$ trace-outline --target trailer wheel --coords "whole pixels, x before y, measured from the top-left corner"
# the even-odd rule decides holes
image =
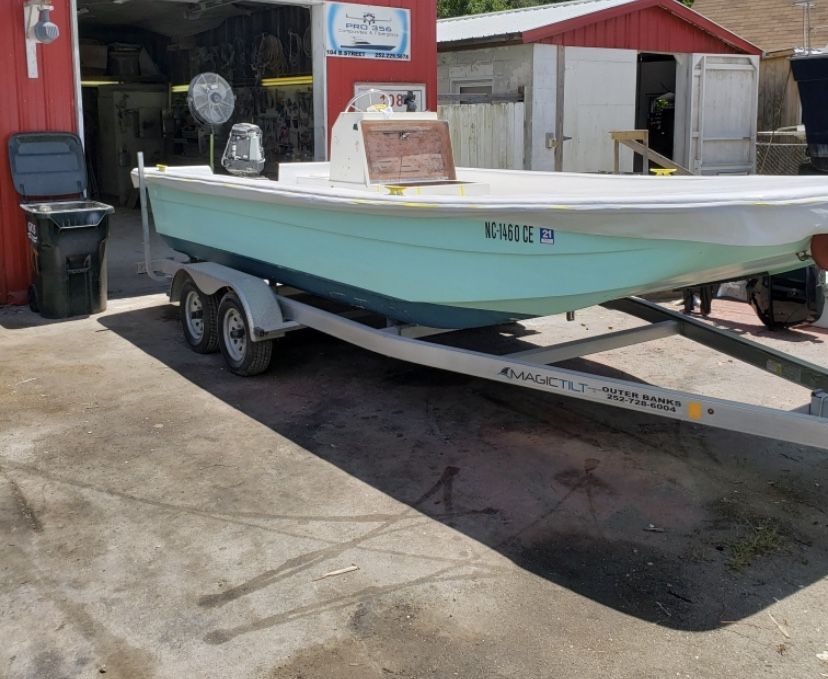
[[[203,354],[214,353],[218,348],[218,335],[217,312],[218,305],[215,296],[206,294],[198,288],[192,279],[188,279],[182,285],[180,292],[180,313],[183,333],[186,341],[195,352]]]
[[[272,354],[272,340],[252,341],[250,332],[243,307],[236,293],[231,291],[224,295],[218,307],[219,343],[220,350],[229,368],[234,374],[242,376],[252,376],[262,373],[268,368]]]

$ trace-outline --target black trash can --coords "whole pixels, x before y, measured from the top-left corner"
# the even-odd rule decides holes
[[[47,318],[60,318],[97,313],[106,309],[107,293],[107,264],[108,216],[115,210],[110,205],[84,199],[66,200],[68,196],[86,196],[87,178],[82,145],[78,137],[70,133],[22,133],[12,136],[9,142],[9,153],[13,177],[18,192],[27,199],[21,206],[27,217],[27,236],[31,245],[33,281],[28,293],[31,307]],[[65,199],[46,201],[42,199],[58,196]],[[39,201],[29,201],[33,197],[39,197]]]
[[[33,203],[22,204],[21,208],[27,213],[27,235],[32,247],[33,282],[29,292],[30,307],[47,318],[59,318],[96,313],[105,310],[107,298],[106,252],[108,236],[108,216],[114,209],[110,206],[92,201],[72,201],[67,202]]]

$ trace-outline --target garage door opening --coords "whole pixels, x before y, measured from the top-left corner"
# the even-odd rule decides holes
[[[134,207],[138,198],[129,178],[138,151],[144,151],[147,164],[189,165],[210,163],[210,128],[198,124],[190,114],[187,101],[188,84],[195,75],[207,71],[218,73],[230,83],[237,101],[231,121],[214,129],[216,154],[219,158],[233,123],[254,123],[262,129],[266,159],[265,176],[276,177],[279,162],[308,161],[316,157],[314,93],[314,56],[310,9],[297,3],[285,4],[213,0],[187,3],[169,0],[78,0],[78,18],[84,135],[93,193],[116,205]]]

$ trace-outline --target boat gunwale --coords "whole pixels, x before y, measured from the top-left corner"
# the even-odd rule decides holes
[[[473,209],[508,209],[516,211],[529,212],[546,209],[596,212],[609,211],[656,211],[671,210],[682,211],[712,208],[737,207],[774,207],[805,206],[824,203],[828,211],[828,187],[821,193],[792,198],[784,198],[766,195],[737,199],[689,202],[680,194],[664,194],[647,196],[648,199],[659,198],[659,202],[643,202],[639,197],[615,198],[610,202],[598,202],[595,197],[571,198],[554,196],[554,201],[538,193],[520,194],[520,203],[496,194],[476,194],[464,196],[424,195],[401,196],[381,193],[370,189],[338,187],[324,187],[324,192],[320,192],[320,185],[302,185],[267,179],[256,179],[254,184],[248,179],[228,175],[188,174],[170,167],[162,171],[148,168],[144,171],[147,182],[158,181],[189,182],[249,191],[257,194],[335,199],[344,203],[357,201],[381,205],[409,207],[415,204],[453,211]],[[706,177],[676,177],[671,179],[643,177],[645,181],[671,181],[710,179]],[[608,182],[619,175],[594,175]],[[555,178],[556,173],[532,173],[540,175],[545,174]],[[518,171],[502,172],[512,177]],[[777,193],[786,193],[784,189],[777,189]],[[631,179],[621,175],[620,179]],[[384,183],[373,186],[388,185]]]
[[[791,221],[788,217],[782,230],[774,223],[758,225],[755,214],[743,219],[744,229],[702,228],[702,221],[680,228],[659,223],[651,226],[630,222],[630,216],[637,214],[649,220],[687,213],[691,210],[748,210],[764,212],[770,208],[799,208],[807,211],[822,203],[828,213],[828,195],[822,200],[812,198],[771,203],[753,201],[683,205],[665,204],[650,205],[639,203],[634,205],[610,203],[584,205],[580,203],[567,205],[542,199],[532,202],[526,196],[521,203],[487,199],[485,195],[474,195],[461,200],[439,196],[394,196],[350,189],[333,188],[320,192],[318,186],[304,186],[269,180],[266,186],[219,175],[176,172],[169,170],[146,170],[145,176],[150,190],[156,185],[198,195],[217,196],[217,189],[222,189],[228,199],[280,204],[288,207],[340,212],[360,213],[409,219],[467,218],[514,222],[516,218],[561,231],[626,238],[695,241],[725,245],[761,246],[801,245],[814,235],[828,232],[816,230],[811,225],[815,220],[798,220],[796,229],[791,229]],[[625,219],[611,224],[563,224],[559,222],[567,212],[572,220],[587,216],[621,214]],[[763,222],[774,217],[766,213]],[[754,242],[745,242],[748,236]]]

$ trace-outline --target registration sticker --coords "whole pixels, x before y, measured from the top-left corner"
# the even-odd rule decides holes
[[[544,228],[540,228],[540,244],[555,244],[555,234],[554,229]]]

